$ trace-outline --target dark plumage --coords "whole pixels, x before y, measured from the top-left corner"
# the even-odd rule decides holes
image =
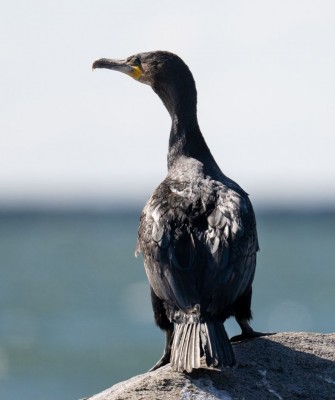
[[[200,357],[204,354],[208,366],[220,367],[234,364],[234,354],[222,322],[234,315],[243,332],[235,340],[263,335],[253,331],[248,322],[251,318],[250,307],[258,244],[254,212],[247,194],[240,186],[222,173],[205,142],[198,125],[196,108],[197,94],[194,79],[186,64],[177,56],[169,52],[157,51],[138,54],[121,61],[101,59],[94,62],[93,68],[107,68],[124,72],[140,82],[150,85],[162,100],[172,118],[168,156],[168,174],[149,199],[141,215],[136,254],[143,253],[146,273],[150,283],[153,308],[157,325],[166,332],[166,342],[163,356],[152,370],[170,362],[173,369],[182,371],[200,367]]]

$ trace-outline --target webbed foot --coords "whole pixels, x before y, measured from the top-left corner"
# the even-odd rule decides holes
[[[253,339],[258,337],[274,335],[276,333],[271,333],[257,332],[252,330],[252,332],[247,332],[243,333],[243,331],[241,334],[234,336],[230,338],[230,342],[235,342]]]
[[[148,372],[150,372],[162,367],[170,362],[171,354],[171,350],[174,332],[173,331],[173,325],[172,328],[165,331],[165,346],[163,355],[159,360]]]
[[[259,337],[265,336],[269,336],[274,334],[276,333],[267,333],[254,331],[251,327],[249,323],[246,319],[239,319],[235,318],[240,326],[242,331],[240,335],[232,336],[234,337],[230,338],[230,342],[235,342],[253,339]]]
[[[160,368],[169,363],[170,361],[171,352],[167,353],[169,354],[164,353],[160,360],[147,372],[151,372]]]

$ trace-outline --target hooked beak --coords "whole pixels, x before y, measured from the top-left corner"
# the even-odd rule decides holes
[[[92,68],[93,70],[97,68],[104,68],[113,70],[121,72],[126,74],[137,80],[140,76],[142,74],[142,70],[137,66],[133,66],[126,64],[128,63],[124,60],[116,60],[103,58],[93,62]]]

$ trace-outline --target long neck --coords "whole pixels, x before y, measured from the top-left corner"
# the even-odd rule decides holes
[[[206,164],[214,160],[200,130],[197,119],[196,114],[186,116],[176,114],[172,115],[172,124],[169,141],[168,160],[168,168],[170,169],[179,158],[183,156],[194,158]]]
[[[203,137],[198,124],[197,117],[197,94],[193,78],[187,81],[183,81],[181,85],[171,86],[166,85],[154,88],[156,92],[162,100],[170,115],[172,120],[172,124],[169,141],[168,162],[168,169],[172,168],[176,161],[182,156],[194,158],[207,165],[216,165],[213,157]]]

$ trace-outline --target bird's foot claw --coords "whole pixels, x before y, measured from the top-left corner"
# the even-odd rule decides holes
[[[234,337],[230,338],[230,342],[236,342],[248,340],[264,336],[268,336],[276,334],[274,333],[268,333],[252,331],[253,332],[243,333],[243,331],[240,335],[232,336]]]

